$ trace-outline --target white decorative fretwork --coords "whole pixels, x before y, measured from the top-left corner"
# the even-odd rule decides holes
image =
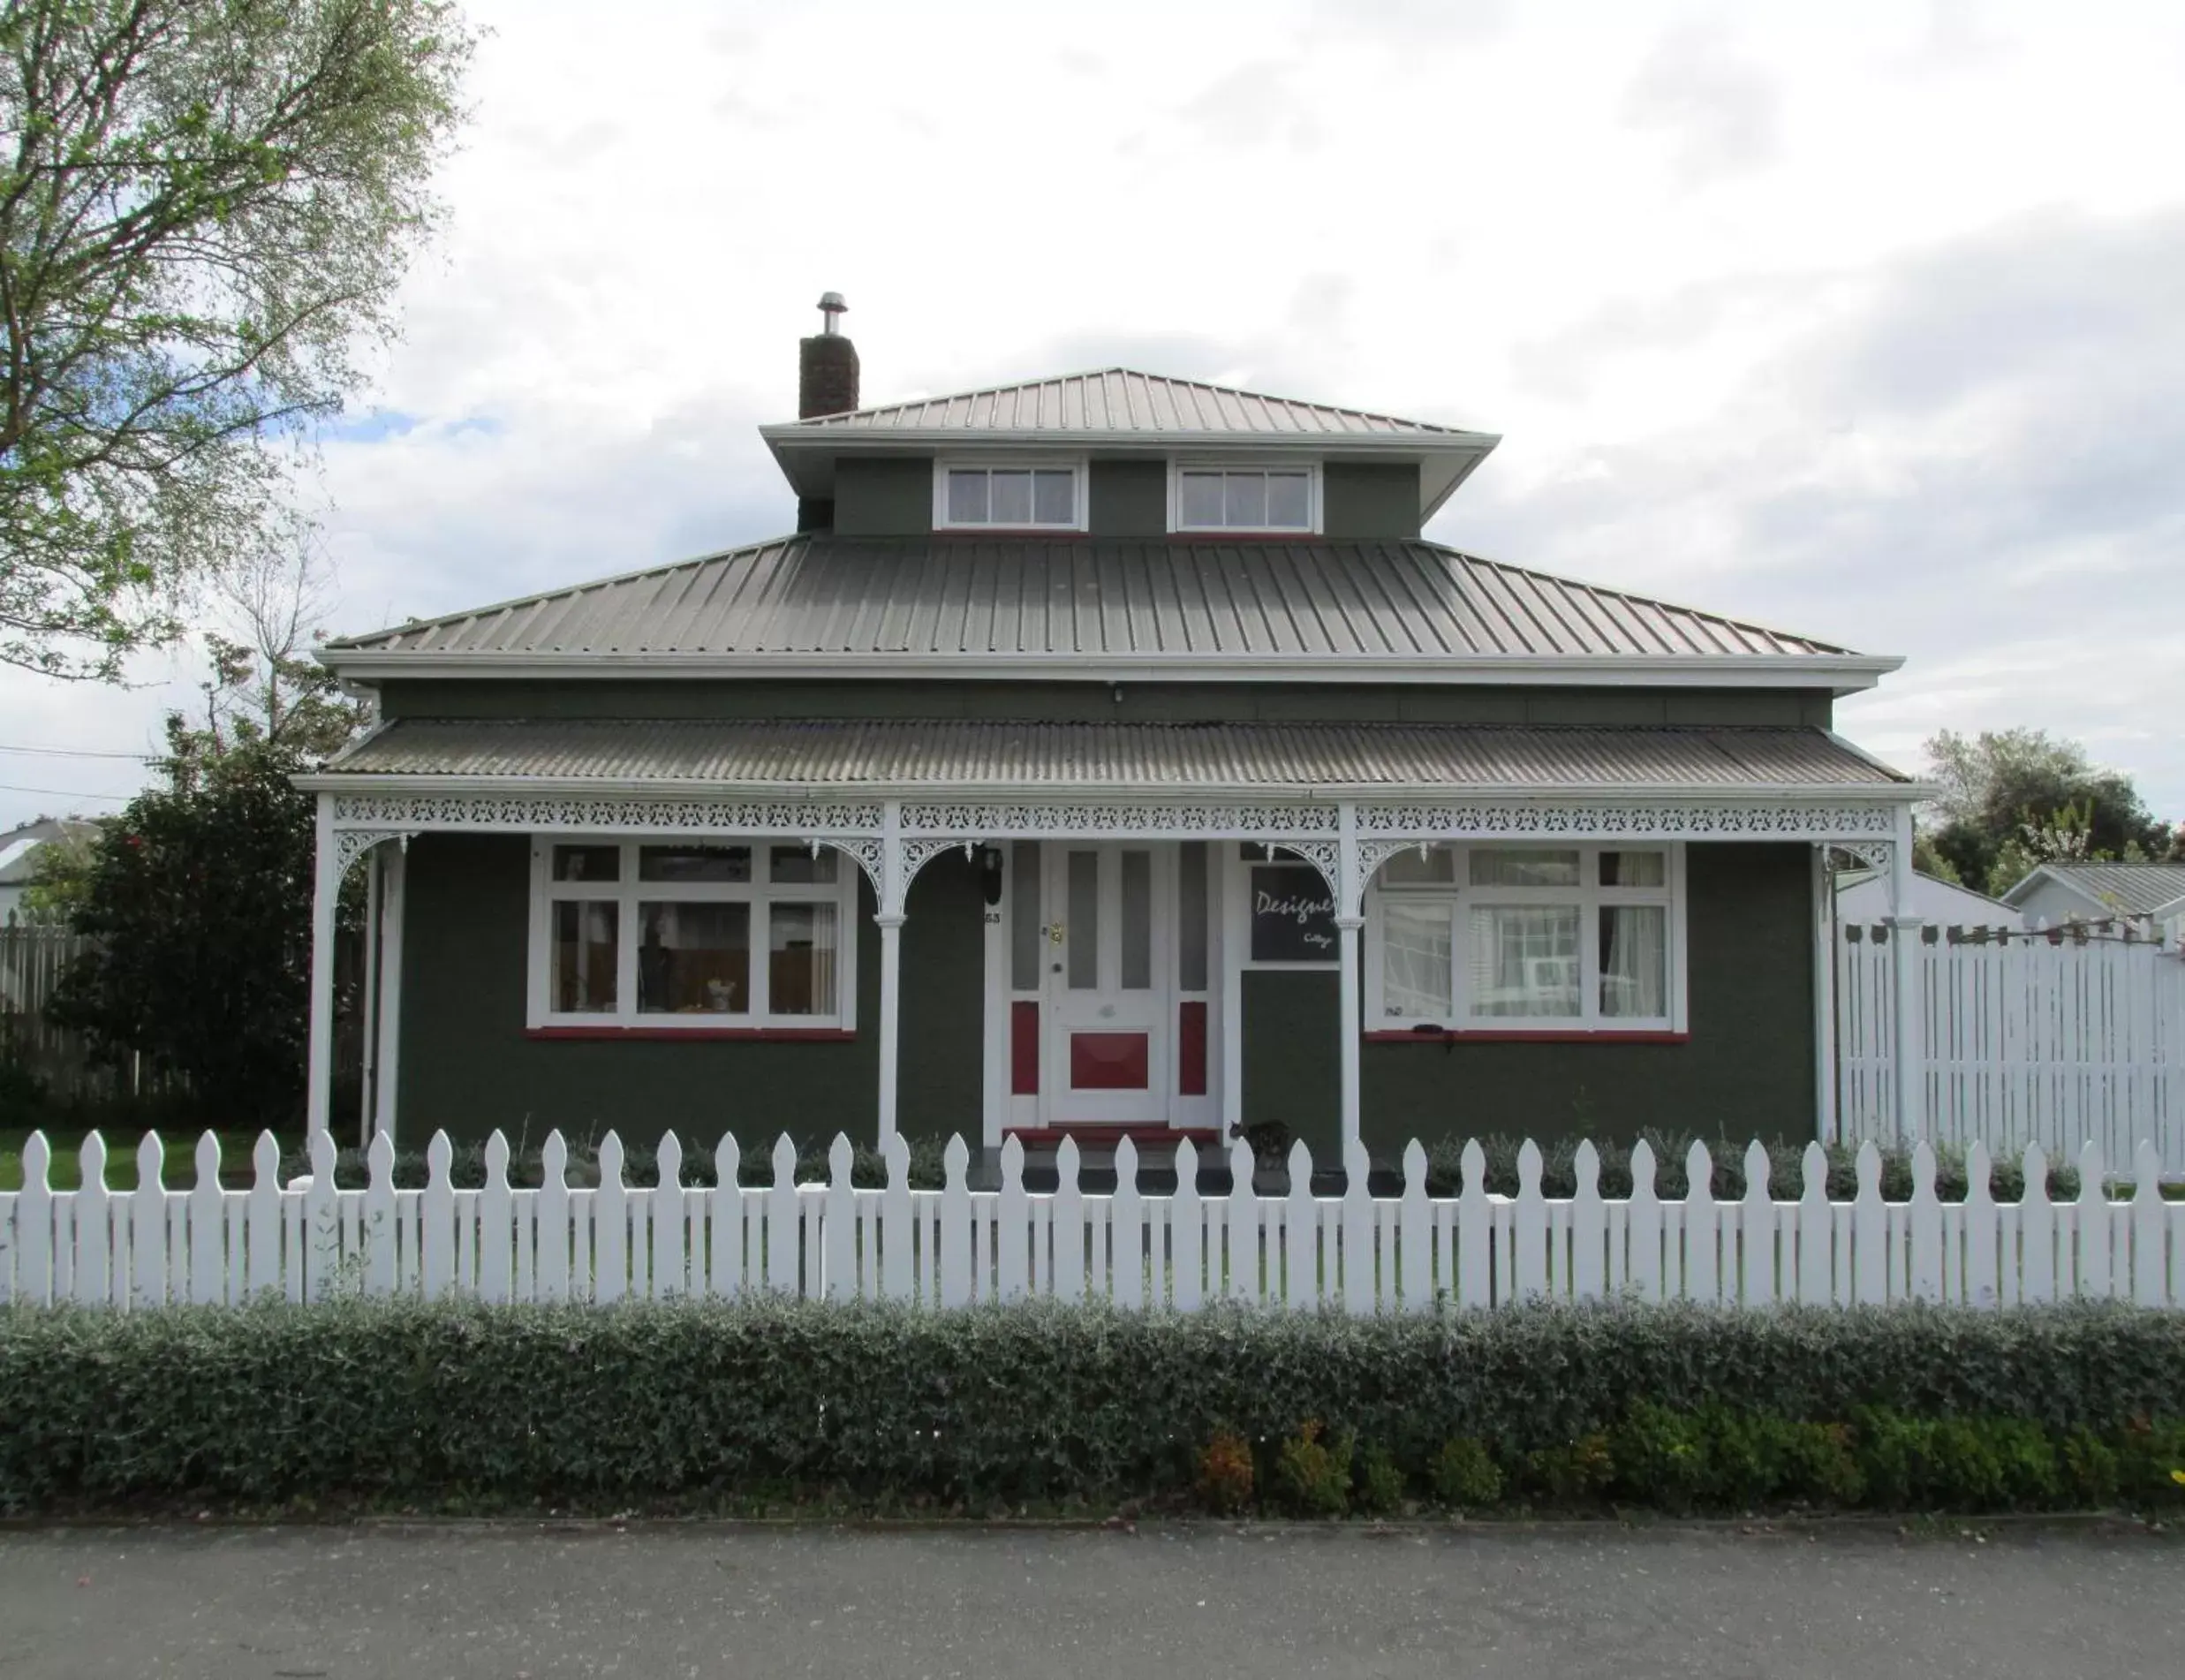
[[[336,828],[396,825],[418,829],[510,831],[726,833],[825,838],[842,834],[878,836],[881,817],[878,802],[804,802],[624,798],[609,795],[473,795],[391,792],[335,794],[332,816]]]
[[[1420,839],[1463,840],[1553,836],[1580,839],[1639,838],[1693,839],[1779,838],[1843,844],[1870,836],[1886,838],[1894,833],[1898,802],[1848,805],[1715,800],[1637,804],[1607,800],[1597,802],[1523,802],[1481,804],[1358,803],[1357,821],[1360,835],[1415,842]]]
[[[1358,841],[1357,883],[1361,893],[1372,882],[1380,868],[1391,858],[1404,851],[1423,850],[1431,843],[1424,840],[1377,838]]]
[[[901,826],[906,835],[949,838],[1047,837],[1085,839],[1166,837],[1229,837],[1289,841],[1289,836],[1334,836],[1338,822],[1333,804],[1233,804],[1145,801],[1128,802],[1039,801],[903,803]]]
[[[958,847],[976,844],[973,838],[929,838],[906,839],[899,843],[902,860],[901,879],[905,891],[925,865],[936,856]]]
[[[1612,798],[1425,803],[1360,799],[1355,804],[1356,893],[1395,852],[1422,843],[1547,837],[1577,840],[1788,840],[1837,846],[1881,867],[1889,865],[1901,801],[1661,799],[1642,803]],[[341,873],[379,841],[427,830],[748,835],[829,844],[854,858],[884,901],[890,842],[879,800],[785,801],[656,798],[611,794],[468,794],[367,791],[331,795],[336,862]],[[1047,799],[904,801],[893,844],[899,890],[933,858],[951,847],[1001,839],[1236,839],[1277,846],[1312,863],[1340,897],[1343,846],[1337,805],[1320,801],[1227,803],[1142,798],[1123,801]]]
[[[1836,849],[1846,852],[1870,866],[1885,871],[1893,867],[1895,845],[1894,840],[1879,841],[1864,841],[1853,839],[1829,843]]]
[[[349,829],[336,830],[335,837],[335,869],[336,881],[344,878],[356,861],[377,844],[390,840],[406,843],[417,830],[407,829]]]
[[[884,893],[884,843],[879,837],[852,837],[813,836],[814,844],[828,845],[851,858],[863,870],[873,889],[876,897]]]
[[[1340,900],[1342,894],[1340,866],[1341,843],[1335,840],[1287,841],[1282,848],[1314,866],[1322,875],[1332,893]],[[1338,903],[1338,913],[1343,907]]]

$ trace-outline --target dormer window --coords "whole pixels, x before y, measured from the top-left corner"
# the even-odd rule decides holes
[[[936,465],[934,528],[1079,531],[1085,527],[1085,473],[1081,462],[977,463],[943,460]]]
[[[1178,463],[1171,473],[1171,529],[1177,532],[1199,532],[1312,534],[1320,528],[1319,473],[1317,465],[1242,466]]]

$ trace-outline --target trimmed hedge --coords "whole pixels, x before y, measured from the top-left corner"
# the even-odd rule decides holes
[[[1358,1478],[1360,1509],[1395,1496],[1473,1503],[1629,1500],[1678,1510],[1768,1496],[1903,1508],[2087,1504],[2108,1484],[2138,1502],[2184,1491],[2168,1474],[2185,1468],[2185,1314],[2123,1308],[1783,1310],[1768,1313],[1620,1305],[1375,1320],[1226,1310],[1179,1317],[1040,1305],[955,1312],[760,1300],[594,1309],[345,1302],[321,1307],[181,1308],[128,1314],[14,1309],[0,1317],[0,1509],[371,1507],[442,1510],[734,1510],[801,1498],[892,1510],[1140,1501],[1187,1506],[1200,1487],[1229,1502],[1289,1496],[1329,1510],[1337,1457]],[[2089,1475],[1980,1468],[2030,1457],[2053,1465],[2092,1461]],[[1826,1442],[1853,1448],[1857,1483],[1831,1469]]]

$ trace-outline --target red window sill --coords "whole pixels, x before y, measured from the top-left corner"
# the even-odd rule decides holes
[[[528,1028],[524,1035],[528,1039],[544,1041],[725,1041],[841,1042],[854,1041],[855,1030],[834,1028],[793,1028],[595,1026],[558,1025]]]
[[[1423,1030],[1372,1030],[1363,1034],[1366,1042],[1440,1044],[1449,1042],[1502,1042],[1682,1044],[1690,1041],[1690,1032],[1547,1029],[1532,1030],[1490,1029]]]

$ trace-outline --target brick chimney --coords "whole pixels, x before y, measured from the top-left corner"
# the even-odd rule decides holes
[[[798,410],[799,420],[850,412],[858,406],[859,362],[853,343],[839,331],[839,318],[848,308],[840,293],[828,291],[819,300],[824,323],[821,334],[800,339]],[[834,510],[832,499],[799,498],[798,518],[798,532],[829,530],[833,526]]]

